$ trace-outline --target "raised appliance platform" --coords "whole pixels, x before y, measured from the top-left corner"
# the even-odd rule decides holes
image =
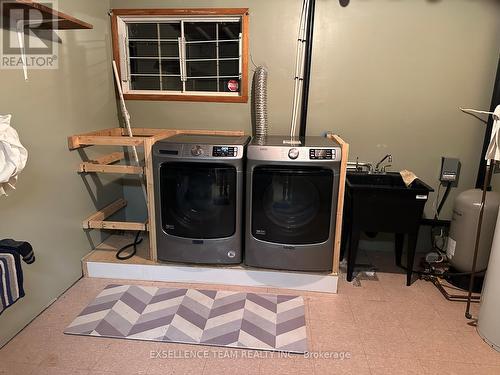
[[[193,265],[173,263],[160,263],[148,259],[149,243],[147,233],[138,248],[137,254],[129,260],[123,261],[116,259],[115,254],[117,249],[133,241],[133,235],[112,235],[82,259],[83,274],[88,277],[174,282],[185,283],[221,284],[256,287],[266,287],[329,293],[337,293],[338,274],[283,271],[247,267],[243,265],[231,266]]]

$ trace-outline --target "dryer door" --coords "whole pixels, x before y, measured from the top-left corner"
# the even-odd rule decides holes
[[[254,168],[252,187],[252,234],[256,239],[274,243],[295,245],[320,243],[328,240],[330,233],[330,227],[333,184],[334,175],[332,170],[318,167],[277,166],[262,166]]]
[[[225,164],[209,163],[170,162],[160,165],[161,214],[163,230],[170,235],[187,238],[198,239],[206,239],[230,237],[235,233],[236,224],[236,195],[237,173],[235,168]]]

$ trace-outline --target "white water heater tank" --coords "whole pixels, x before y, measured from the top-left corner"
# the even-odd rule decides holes
[[[500,214],[498,218],[489,260],[488,268],[483,286],[477,329],[480,336],[491,346],[496,350],[500,352],[500,262]]]
[[[452,267],[461,272],[471,272],[475,247],[476,234],[482,195],[482,190],[478,189],[471,189],[460,193],[455,199],[446,252],[448,258]],[[488,191],[486,197],[482,223],[480,241],[476,266],[476,271],[480,271],[487,268],[496,222],[500,204],[500,193]]]

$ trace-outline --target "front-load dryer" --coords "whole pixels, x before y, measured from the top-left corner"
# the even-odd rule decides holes
[[[244,192],[244,159],[249,136],[203,136],[186,134],[174,136],[158,142],[153,147],[153,157],[155,197],[156,240],[158,259],[164,261],[216,264],[236,264],[242,262],[242,224]]]
[[[291,139],[290,137],[269,136],[264,139],[253,139],[247,150],[246,230],[245,251],[245,263],[250,266],[277,269],[305,271],[328,271],[332,269],[333,251],[341,157],[341,149],[339,144],[325,137],[311,137]]]

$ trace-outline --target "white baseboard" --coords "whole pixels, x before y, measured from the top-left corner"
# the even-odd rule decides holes
[[[86,265],[89,277],[121,279],[129,279],[151,281],[224,284],[231,285],[280,288],[298,290],[331,293],[337,293],[338,276],[324,273],[310,273],[252,269],[240,267],[227,267],[191,266],[167,264],[157,265],[133,264],[122,264],[88,261]]]

